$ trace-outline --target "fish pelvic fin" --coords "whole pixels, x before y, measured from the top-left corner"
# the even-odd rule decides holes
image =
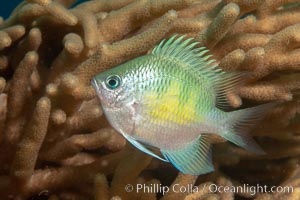
[[[122,135],[128,140],[126,141],[128,141],[135,147],[142,151],[143,152],[158,159],[163,161],[167,162],[169,161],[165,159],[160,157],[161,156],[157,155],[146,147],[144,144],[140,143],[140,142],[129,135],[125,134]]]
[[[212,162],[212,155],[211,144],[210,144],[208,136],[204,135],[200,135],[198,138],[193,141],[183,148],[178,150],[162,150],[161,148],[162,155],[169,161],[180,171],[185,174],[196,175],[198,175],[208,173],[214,170],[214,168]]]
[[[225,122],[225,130],[218,134],[225,139],[251,152],[262,155],[265,154],[264,150],[260,147],[254,139],[248,134],[251,129],[260,121],[265,117],[266,112],[278,104],[278,102],[272,102],[274,103],[269,103],[250,108],[248,108],[231,112],[228,113]]]

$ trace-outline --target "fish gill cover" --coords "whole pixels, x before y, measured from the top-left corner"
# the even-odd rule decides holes
[[[246,1],[242,0],[145,0],[138,1],[128,0],[101,0],[89,1],[70,8],[75,1],[69,0],[27,0],[16,7],[9,18],[0,20],[0,191],[1,199],[112,199],[226,199],[243,198],[266,199],[293,199],[300,196],[299,146],[300,118],[299,94],[300,82],[300,7],[298,1],[288,0],[275,1],[263,0]],[[225,71],[252,71],[252,76],[236,91],[229,92],[226,97],[233,108],[249,107],[262,104],[268,101],[281,101],[282,103],[269,111],[264,119],[251,133],[267,154],[263,156],[252,154],[218,138],[213,148],[215,172],[206,175],[196,176],[180,174],[174,167],[151,157],[133,148],[117,133],[109,125],[104,116],[95,93],[90,83],[91,78],[97,74],[148,52],[163,39],[171,37],[175,33],[195,38],[199,45],[207,47],[220,67]],[[248,191],[222,192],[203,187],[209,184],[226,187],[240,186],[246,183],[251,187],[259,184],[271,186],[294,186],[294,192],[257,193],[253,194]],[[178,185],[191,185],[202,190],[187,192],[170,191],[164,194],[159,190],[149,192],[125,191],[128,185],[142,184],[146,186],[161,185],[171,187]]]

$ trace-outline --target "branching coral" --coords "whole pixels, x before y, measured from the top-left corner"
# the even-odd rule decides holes
[[[278,1],[266,0],[141,0],[98,0],[88,1],[71,8],[74,0],[27,0],[18,5],[7,20],[0,19],[0,193],[1,199],[27,199],[42,196],[51,199],[158,199],[232,199],[236,197],[262,199],[294,199],[300,195],[299,175],[300,109],[300,20],[299,16],[300,6],[297,0],[282,0]],[[169,37],[175,33],[193,36],[200,44],[209,48],[220,67],[226,71],[250,71],[251,75],[240,88],[227,94],[229,103],[233,108],[251,106],[273,100],[280,102],[252,132],[267,154],[263,156],[256,156],[215,137],[214,158],[215,172],[197,177],[180,174],[170,165],[152,158],[126,144],[124,138],[111,128],[105,119],[94,92],[89,83],[92,76],[151,50],[161,39]],[[258,193],[252,195],[249,191],[221,192],[211,191],[208,186],[213,184],[225,187],[240,186],[246,183],[250,185],[262,184],[270,186],[294,186],[294,192]],[[136,193],[136,184],[143,184],[150,187],[156,185],[173,187],[177,185],[192,186],[195,190],[187,192],[179,192],[170,191],[163,195],[163,191],[144,192]],[[126,192],[125,188],[130,183],[133,187],[133,192]]]

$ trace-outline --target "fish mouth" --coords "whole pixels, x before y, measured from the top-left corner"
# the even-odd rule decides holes
[[[100,88],[99,83],[94,77],[91,81],[91,84],[94,89],[95,89],[96,93],[101,100],[101,92]]]
[[[100,100],[100,104],[103,110],[102,104],[105,103],[106,103],[107,100],[106,99],[103,95],[103,91],[102,93],[101,90],[102,86],[101,88],[101,82],[97,81],[97,79],[93,78],[90,83],[91,83],[92,87],[94,88],[99,99]]]
[[[91,81],[91,84],[94,88],[95,89],[97,90],[99,87],[97,80],[93,78]]]

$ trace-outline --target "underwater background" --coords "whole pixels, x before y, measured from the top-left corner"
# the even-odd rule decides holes
[[[101,0],[78,2],[72,0],[28,0],[24,1],[0,1],[0,8],[0,61],[0,199],[94,199],[98,200],[169,199],[253,199],[257,200],[276,199],[299,199],[300,195],[300,114],[300,2],[296,0],[283,0],[279,1],[259,0],[247,1],[239,0]],[[177,169],[170,164],[151,157],[128,144],[125,139],[110,126],[104,115],[94,90],[89,83],[92,78],[99,73],[149,52],[163,39],[176,34],[194,38],[202,46],[207,47],[220,68],[225,71],[249,71],[251,75],[240,88],[225,95],[230,106],[227,110],[236,110],[275,101],[279,102],[250,133],[264,150],[267,155],[255,155],[219,138],[214,138],[213,155],[214,172],[198,176],[179,173]],[[20,5],[14,13],[10,11]]]
[[[6,1],[2,2],[4,1],[1,2],[0,11],[0,15],[4,18],[6,19],[10,14],[15,7],[21,2],[23,1],[17,0],[12,0],[10,1]]]
[[[1,16],[5,19],[9,17],[9,16],[13,10],[18,4],[22,2],[21,0],[3,0],[0,5],[0,16]],[[77,1],[72,5],[73,7],[76,6],[76,5],[89,0],[79,0]]]

